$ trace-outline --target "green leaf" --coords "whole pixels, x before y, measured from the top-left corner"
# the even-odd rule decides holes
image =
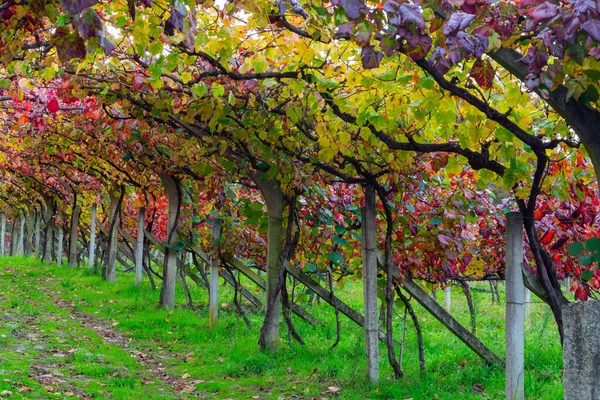
[[[593,261],[594,263],[594,255],[592,254],[588,254],[578,257],[578,259],[579,263],[583,266],[585,267],[589,266]]]
[[[341,246],[345,246],[348,242],[347,240],[342,238],[338,236],[334,236],[332,240],[334,244],[340,245]]]
[[[591,79],[596,81],[600,81],[600,71],[596,70],[585,70],[584,72],[587,77]]]
[[[213,83],[211,89],[212,93],[214,97],[220,97],[224,95],[225,91],[225,87],[217,83]]]
[[[434,217],[430,219],[430,223],[433,225],[437,225],[441,224],[443,220],[441,218],[437,217]]]
[[[317,267],[313,264],[309,262],[306,262],[304,269],[305,272],[315,272],[317,271]]]
[[[590,252],[595,251],[600,251],[600,238],[590,238],[585,241],[585,249]]]
[[[149,51],[151,55],[155,56],[163,53],[163,43],[159,40],[160,41],[155,41],[150,44],[148,48],[148,52]]]
[[[208,92],[208,91],[207,87],[203,84],[197,84],[192,86],[191,91],[195,99],[201,98],[202,96]]]
[[[594,275],[594,273],[590,270],[584,270],[581,274],[581,278],[586,281],[590,280]]]
[[[344,260],[344,258],[342,254],[338,252],[332,252],[329,254],[329,258],[332,262],[337,263],[342,263]]]
[[[347,228],[345,226],[341,225],[336,225],[334,229],[337,234],[342,235],[347,232]]]
[[[571,256],[578,256],[584,251],[584,247],[583,243],[579,242],[573,242],[568,248],[568,255]]]

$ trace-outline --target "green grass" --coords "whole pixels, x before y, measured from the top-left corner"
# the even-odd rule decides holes
[[[146,399],[195,398],[289,398],[295,394],[295,398],[382,399],[504,399],[504,372],[499,366],[488,366],[419,306],[414,305],[423,328],[427,369],[423,375],[419,372],[416,339],[412,325],[408,320],[403,360],[404,379],[397,381],[393,379],[385,348],[380,346],[381,385],[374,387],[366,383],[363,332],[342,315],[342,340],[335,349],[329,350],[335,339],[335,317],[333,308],[324,303],[306,308],[327,326],[313,327],[294,317],[296,328],[307,344],[288,343],[286,327],[282,324],[280,350],[276,353],[260,353],[257,344],[262,315],[249,314],[252,327],[248,329],[233,307],[231,289],[222,286],[220,317],[218,327],[208,328],[207,293],[199,287],[191,287],[195,303],[192,309],[184,307],[184,295],[177,291],[177,309],[169,313],[157,307],[159,291],[153,291],[146,282],[139,287],[134,287],[132,274],[118,274],[116,283],[110,284],[84,271],[43,265],[32,258],[6,258],[0,261],[0,392],[7,390],[18,398],[63,398],[65,393],[115,399],[138,397]],[[526,366],[525,387],[527,399],[562,399],[561,349],[552,316],[543,304],[533,304],[526,332]],[[474,291],[478,337],[500,356],[504,356],[504,305],[492,304],[488,294]],[[361,310],[361,282],[351,282],[335,292],[355,309]],[[452,314],[467,327],[470,320],[462,292],[457,288],[453,293]],[[94,331],[94,321],[124,335],[128,347],[106,341]],[[96,317],[86,328],[63,306],[71,302],[77,311]],[[396,339],[401,338],[403,310],[398,310],[394,322]],[[45,384],[39,375],[49,375],[52,384]],[[143,357],[153,357],[155,364],[146,364]],[[242,278],[242,282],[254,292],[254,286]]]

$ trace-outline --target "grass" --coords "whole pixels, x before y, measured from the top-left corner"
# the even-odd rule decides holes
[[[195,303],[193,308],[179,307],[170,313],[157,308],[159,292],[152,290],[147,282],[135,288],[132,274],[118,274],[116,283],[110,284],[85,271],[44,265],[31,258],[5,258],[0,261],[0,391],[0,397],[33,398],[58,398],[87,395],[102,398],[125,399],[135,397],[154,399],[189,398],[237,398],[437,399],[504,399],[504,372],[499,366],[488,366],[419,306],[414,306],[423,327],[427,370],[423,375],[419,372],[416,338],[409,318],[407,326],[403,363],[404,379],[393,381],[384,346],[380,347],[380,386],[375,388],[366,382],[363,332],[342,315],[342,340],[334,350],[329,349],[335,339],[335,316],[332,308],[324,303],[304,307],[327,326],[314,327],[294,318],[296,328],[307,344],[288,343],[286,328],[282,323],[280,350],[274,354],[258,352],[257,343],[262,316],[250,314],[251,329],[247,328],[232,306],[232,292],[221,285],[222,292],[219,325],[211,330],[208,326],[207,293],[199,287],[191,287]],[[525,389],[527,399],[562,399],[561,349],[552,316],[543,304],[533,304],[527,325],[525,357],[526,363]],[[504,305],[491,304],[490,294],[474,291],[478,337],[500,356],[504,356]],[[361,310],[361,284],[352,282],[335,292],[355,309]],[[452,314],[467,327],[470,319],[461,289],[455,289],[452,298]],[[394,321],[396,339],[401,337],[403,311],[399,309]],[[177,292],[177,305],[185,304],[183,293]],[[242,282],[252,291],[255,287],[242,278]],[[89,319],[81,320],[80,315],[90,315]]]

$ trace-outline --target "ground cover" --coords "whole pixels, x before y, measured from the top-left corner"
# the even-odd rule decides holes
[[[335,339],[335,318],[333,308],[325,304],[303,305],[326,326],[313,327],[300,320],[295,323],[307,346],[287,342],[284,334],[280,350],[277,354],[259,353],[257,343],[262,314],[249,314],[250,330],[232,306],[232,292],[223,286],[219,325],[214,329],[208,328],[207,295],[202,288],[191,286],[194,307],[179,307],[171,313],[157,308],[159,292],[146,283],[135,288],[131,274],[119,274],[115,285],[82,271],[43,265],[32,258],[5,258],[0,261],[0,398],[105,398],[124,399],[136,397],[146,399],[207,398],[308,399],[312,398],[349,399],[367,398],[420,399],[503,399],[504,375],[499,366],[487,366],[421,308],[415,306],[423,327],[427,372],[419,373],[416,339],[412,325],[408,322],[403,359],[404,380],[394,381],[382,346],[381,359],[382,379],[378,387],[367,385],[365,377],[363,336],[360,329],[342,316],[342,340],[336,348],[330,349]],[[547,306],[533,303],[526,331],[526,366],[525,387],[528,399],[562,399],[561,377],[562,359],[556,331]],[[473,291],[478,320],[477,335],[494,351],[503,357],[504,337],[503,305],[492,304],[490,294]],[[350,282],[335,292],[356,309],[361,310],[361,282]],[[470,318],[460,289],[454,289],[451,313],[467,326]],[[400,308],[395,319],[396,337],[400,339],[404,313]],[[177,304],[186,304],[183,293],[177,292]],[[475,288],[486,289],[488,284],[477,284]]]

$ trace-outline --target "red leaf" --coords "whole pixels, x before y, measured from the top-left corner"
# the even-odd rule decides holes
[[[56,98],[53,98],[48,102],[47,107],[48,111],[54,113],[58,112],[60,109],[58,102]]]
[[[495,74],[494,68],[488,60],[483,60],[480,58],[475,61],[472,67],[470,73],[471,77],[473,77],[477,83],[482,89],[487,90],[491,88]]]
[[[550,229],[544,234],[540,240],[541,243],[546,245],[550,243],[554,236],[555,236],[556,232],[555,230]]]

